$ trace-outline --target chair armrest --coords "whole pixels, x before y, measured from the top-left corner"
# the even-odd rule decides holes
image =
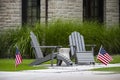
[[[34,47],[45,48],[51,48],[52,49],[61,48],[63,46],[31,46]]]
[[[79,52],[75,52],[78,53],[94,53],[91,51],[81,51]]]
[[[40,46],[40,48],[61,48],[63,46]]]
[[[61,46],[32,46],[34,49],[35,47],[42,48],[46,48],[47,49],[48,48],[52,50],[52,52],[53,54],[56,49],[58,52],[59,48],[63,47]]]
[[[96,45],[94,44],[88,44],[84,46],[86,46],[91,47],[91,49],[94,53],[94,49]]]
[[[77,48],[76,47],[75,45],[69,45],[69,47]]]
[[[88,44],[86,45],[85,46],[95,47],[97,45],[93,44]]]

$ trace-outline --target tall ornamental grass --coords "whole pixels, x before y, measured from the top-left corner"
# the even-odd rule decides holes
[[[85,44],[94,44],[96,45],[95,50],[95,55],[97,54],[101,45],[109,52],[107,53],[114,54],[120,54],[120,27],[118,26],[109,27],[109,28],[104,25],[100,24],[96,22],[86,22],[82,23],[79,21],[70,21],[56,20],[56,21],[48,23],[48,25],[46,25],[38,23],[33,26],[27,25],[20,28],[19,29],[11,30],[4,31],[4,33],[0,33],[0,45],[1,43],[0,50],[0,57],[2,58],[7,57],[9,58],[14,57],[15,53],[15,51],[16,45],[17,45],[21,53],[24,58],[34,58],[33,50],[30,44],[31,39],[30,38],[30,31],[33,31],[37,37],[38,41],[39,41],[40,45],[50,45],[54,46],[55,45],[59,45],[65,47],[69,47],[69,36],[73,31],[77,31],[84,36],[85,42]],[[47,51],[48,50],[44,50],[45,55]]]

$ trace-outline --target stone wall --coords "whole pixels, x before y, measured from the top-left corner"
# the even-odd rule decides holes
[[[21,24],[21,0],[0,0],[0,30],[4,29],[13,28],[14,28],[14,26],[22,25]]]
[[[61,19],[77,19],[83,21],[83,0],[48,0],[48,20]],[[0,31],[1,29],[14,28],[16,26],[21,25],[22,23],[22,5],[21,7],[22,0],[0,0]],[[103,0],[105,1],[104,4],[104,21],[107,25],[111,25],[118,24],[119,22],[119,0]],[[44,22],[45,22],[45,0],[41,0],[41,21]]]
[[[48,10],[48,20],[59,19],[78,19],[82,21],[83,21],[83,0],[48,0],[48,7],[49,5]],[[45,0],[41,0],[41,19],[43,19],[42,22],[44,20],[45,16]]]
[[[105,3],[104,10],[104,20],[106,25],[110,26],[119,24],[119,0],[105,0],[104,5]]]
[[[41,16],[41,22],[45,22],[45,0],[41,0],[41,13],[40,18]]]

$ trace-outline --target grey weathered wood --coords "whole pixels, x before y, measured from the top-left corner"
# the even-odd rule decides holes
[[[57,53],[52,53],[54,54],[50,54],[42,58],[38,59],[37,59],[30,64],[31,65],[38,65],[49,60],[51,60],[57,57]]]
[[[55,54],[53,50],[52,53],[53,54],[50,54],[44,57],[42,52],[41,48],[52,48],[50,49],[54,50],[60,46],[40,46],[40,45],[36,37],[33,32],[30,32],[31,41],[31,45],[33,49],[35,54],[36,60],[29,65],[37,65],[47,61],[50,60],[54,59],[57,55],[56,56],[56,52]]]
[[[53,64],[53,60],[54,58],[58,58],[58,60],[60,60],[64,61],[67,65],[71,65],[71,63],[70,59],[65,58],[67,57],[62,56],[59,54],[57,53],[59,52],[54,53],[55,49],[57,49],[61,47],[62,46],[40,46],[39,42],[38,42],[36,37],[33,32],[30,32],[31,41],[31,45],[34,50],[35,55],[36,59],[35,61],[30,64],[31,65],[38,65],[49,60],[51,60],[51,67]],[[41,48],[48,48],[52,49],[52,53],[44,57],[42,52]]]
[[[40,46],[38,42],[36,37],[33,32],[30,32],[31,42],[31,44],[34,49],[34,51],[36,59],[41,58],[43,58],[43,54],[40,48],[36,46]]]
[[[61,61],[63,61],[68,65],[66,66],[71,66],[73,64],[71,60],[65,56],[61,54],[58,54],[57,57],[58,61],[59,61],[57,65],[59,65],[57,66],[61,65]]]
[[[74,33],[73,31],[69,37],[69,40],[71,52],[72,57],[73,55],[77,56],[74,58],[76,58],[76,62],[77,64],[86,63],[90,64],[91,63],[95,63],[93,54],[94,50],[95,45],[94,47],[94,45],[89,45],[87,46],[91,46],[91,51],[86,51],[85,47],[84,38],[81,34],[80,36],[80,33],[75,31]]]

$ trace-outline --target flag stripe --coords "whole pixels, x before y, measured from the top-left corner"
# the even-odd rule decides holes
[[[109,64],[110,61],[112,61],[112,57],[103,49],[105,48],[100,48],[100,50],[98,54],[97,59],[101,61],[102,63],[106,65]]]
[[[107,60],[110,62],[112,60],[108,53],[107,52],[104,56],[106,57],[106,61]]]
[[[111,62],[112,58],[107,52],[105,56],[106,56]]]
[[[109,62],[109,60],[104,56],[100,54],[99,53],[99,58],[98,59],[103,62],[103,63],[107,65]]]
[[[22,55],[18,54],[16,56],[16,66],[22,62],[21,56]]]
[[[16,56],[15,61],[15,65],[17,66],[22,63],[22,58],[20,53],[18,49],[16,49],[16,53],[15,58]]]
[[[16,64],[18,64],[22,62],[20,55],[16,55]]]
[[[99,54],[98,59],[98,61],[99,59],[102,63],[107,64],[109,63],[103,55]]]

